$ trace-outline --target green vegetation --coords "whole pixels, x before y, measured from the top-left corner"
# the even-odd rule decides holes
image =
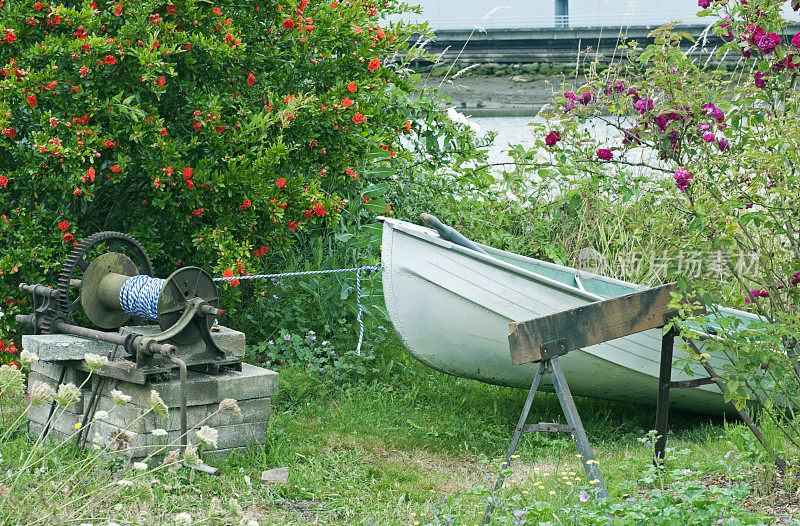
[[[496,474],[496,459],[504,453],[525,395],[524,391],[497,387],[443,375],[412,360],[391,341],[379,348],[378,371],[355,383],[305,366],[280,367],[280,394],[275,401],[266,446],[210,463],[224,471],[219,479],[185,469],[171,470],[150,459],[148,471],[138,471],[118,461],[98,462],[89,474],[85,458],[64,445],[33,468],[19,473],[17,460],[31,448],[22,428],[0,442],[3,472],[0,482],[3,515],[28,518],[12,522],[29,524],[65,522],[169,524],[178,513],[188,513],[200,524],[246,524],[251,519],[263,524],[449,524],[478,524]],[[784,516],[787,504],[777,491],[789,488],[791,479],[776,479],[745,429],[737,424],[690,414],[673,414],[668,459],[662,471],[651,465],[652,448],[646,443],[653,418],[652,408],[579,398],[578,405],[611,494],[609,505],[581,501],[581,491],[591,491],[568,436],[525,435],[495,515],[497,524],[508,524],[519,509],[529,523],[573,524],[575,514],[585,523],[615,510],[622,524],[656,523],[662,501],[682,500],[665,508],[681,515],[681,524],[710,524],[723,517],[726,524],[764,524],[770,516]],[[556,396],[542,392],[530,420],[563,421]],[[289,485],[260,484],[260,471],[283,466],[290,467]],[[50,479],[60,470],[79,483],[53,491],[30,491]],[[9,406],[17,413],[25,403],[19,401],[5,407],[7,423]]]

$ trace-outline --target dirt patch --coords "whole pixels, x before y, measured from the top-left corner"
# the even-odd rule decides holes
[[[795,477],[786,477],[777,472],[773,473],[764,472],[764,468],[756,467],[752,475],[745,480],[753,489],[751,495],[742,501],[742,506],[746,509],[775,517],[774,524],[783,518],[800,516],[800,485]],[[724,474],[705,474],[702,479],[705,486],[715,485],[721,487],[727,487],[742,481],[733,479]]]

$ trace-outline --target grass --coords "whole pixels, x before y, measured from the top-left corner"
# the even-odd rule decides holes
[[[384,362],[374,378],[344,382],[303,366],[280,368],[280,393],[275,400],[266,445],[213,463],[224,471],[218,479],[187,470],[135,473],[118,463],[109,464],[81,488],[71,488],[65,501],[77,497],[74,509],[60,508],[58,499],[40,497],[27,501],[32,513],[29,523],[84,522],[169,523],[177,513],[187,512],[204,524],[247,524],[248,519],[263,524],[382,524],[391,525],[440,524],[478,524],[487,500],[486,488],[495,482],[497,459],[504,455],[526,394],[521,390],[493,386],[448,376],[424,367],[397,349],[396,341],[381,352]],[[720,419],[673,412],[668,446],[674,449],[662,473],[651,467],[652,450],[642,439],[653,425],[653,408],[578,398],[577,404],[613,501],[619,502],[677,478],[699,478],[700,474],[714,473],[723,478],[752,470],[754,457],[744,442],[734,445],[736,423],[727,425]],[[536,434],[523,437],[496,515],[498,524],[514,520],[511,509],[549,505],[555,509],[576,505],[580,492],[589,487],[570,437]],[[537,396],[529,421],[564,422],[556,396],[545,392]],[[2,470],[14,469],[14,461],[29,449],[30,441],[21,433],[0,446]],[[78,462],[80,456],[66,449],[55,461],[28,475],[28,488],[54,470]],[[261,470],[290,466],[289,485],[260,484]],[[113,483],[123,477],[135,482],[123,491]],[[0,475],[0,501],[6,482]],[[9,502],[21,499],[21,495],[10,495]]]

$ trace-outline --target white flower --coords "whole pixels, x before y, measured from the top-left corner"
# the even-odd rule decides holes
[[[187,464],[196,465],[202,464],[202,460],[198,456],[196,447],[192,445],[187,445],[184,452],[184,460]]]
[[[157,391],[151,389],[150,400],[151,406],[154,412],[161,416],[165,417],[168,416],[169,410]]]
[[[16,366],[2,365],[0,368],[0,393],[3,393],[7,395],[19,393],[23,392],[24,382],[24,378],[23,374]]]
[[[137,470],[145,471],[148,469],[148,465],[144,462],[134,462],[133,464],[133,468]]]
[[[160,437],[167,436],[167,431],[161,428],[157,428],[152,431],[152,435]]]
[[[32,406],[37,406],[43,404],[51,403],[56,397],[56,392],[50,385],[36,379],[29,388],[29,400]]]
[[[175,463],[179,462],[180,454],[179,450],[175,449],[166,454],[163,460],[162,464],[165,465],[175,464]]]
[[[122,479],[116,482],[116,484],[120,486],[131,487],[135,486],[133,485],[135,484],[131,481],[126,479]]]
[[[72,383],[59,385],[58,391],[56,399],[57,403],[62,406],[68,406],[77,402],[80,398],[80,390]]]
[[[133,398],[129,395],[127,395],[116,389],[111,391],[112,398],[115,404],[119,405],[120,404],[124,404],[130,402]]]
[[[238,405],[237,400],[230,398],[226,398],[221,401],[218,407],[218,412],[232,412],[236,414],[240,418],[242,418],[242,412]]]
[[[451,107],[446,109],[447,118],[456,123],[467,125],[468,121],[466,117],[455,109]]]
[[[88,368],[92,371],[95,372],[99,371],[108,361],[107,357],[95,354],[89,353],[84,354],[84,359]]]
[[[107,411],[101,410],[97,410],[99,411],[96,411],[94,416],[95,420],[101,421],[105,421],[109,419],[109,414]]]
[[[39,360],[39,357],[35,354],[24,349],[20,352],[20,360],[23,365],[27,366]]]
[[[217,442],[219,433],[216,429],[203,425],[196,433],[197,438],[203,443],[209,446],[214,446],[212,447],[217,448]]]
[[[192,518],[191,515],[185,512],[181,512],[173,517],[172,522],[177,526],[191,526],[192,522]]]

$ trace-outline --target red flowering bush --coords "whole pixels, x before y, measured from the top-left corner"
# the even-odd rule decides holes
[[[0,320],[0,341],[14,334],[13,315],[29,308],[18,301],[18,282],[50,281],[75,241],[99,230],[123,230],[144,242],[162,276],[181,264],[195,264],[215,273],[244,274],[261,270],[280,271],[280,259],[270,259],[308,236],[333,234],[346,204],[370,183],[362,174],[369,154],[384,146],[384,155],[395,156],[398,137],[415,114],[407,95],[413,88],[387,60],[405,47],[403,27],[378,23],[403,7],[394,0],[378,4],[366,1],[322,2],[195,2],[180,0],[86,0],[66,3],[0,1],[0,267],[0,298],[13,300]]]

